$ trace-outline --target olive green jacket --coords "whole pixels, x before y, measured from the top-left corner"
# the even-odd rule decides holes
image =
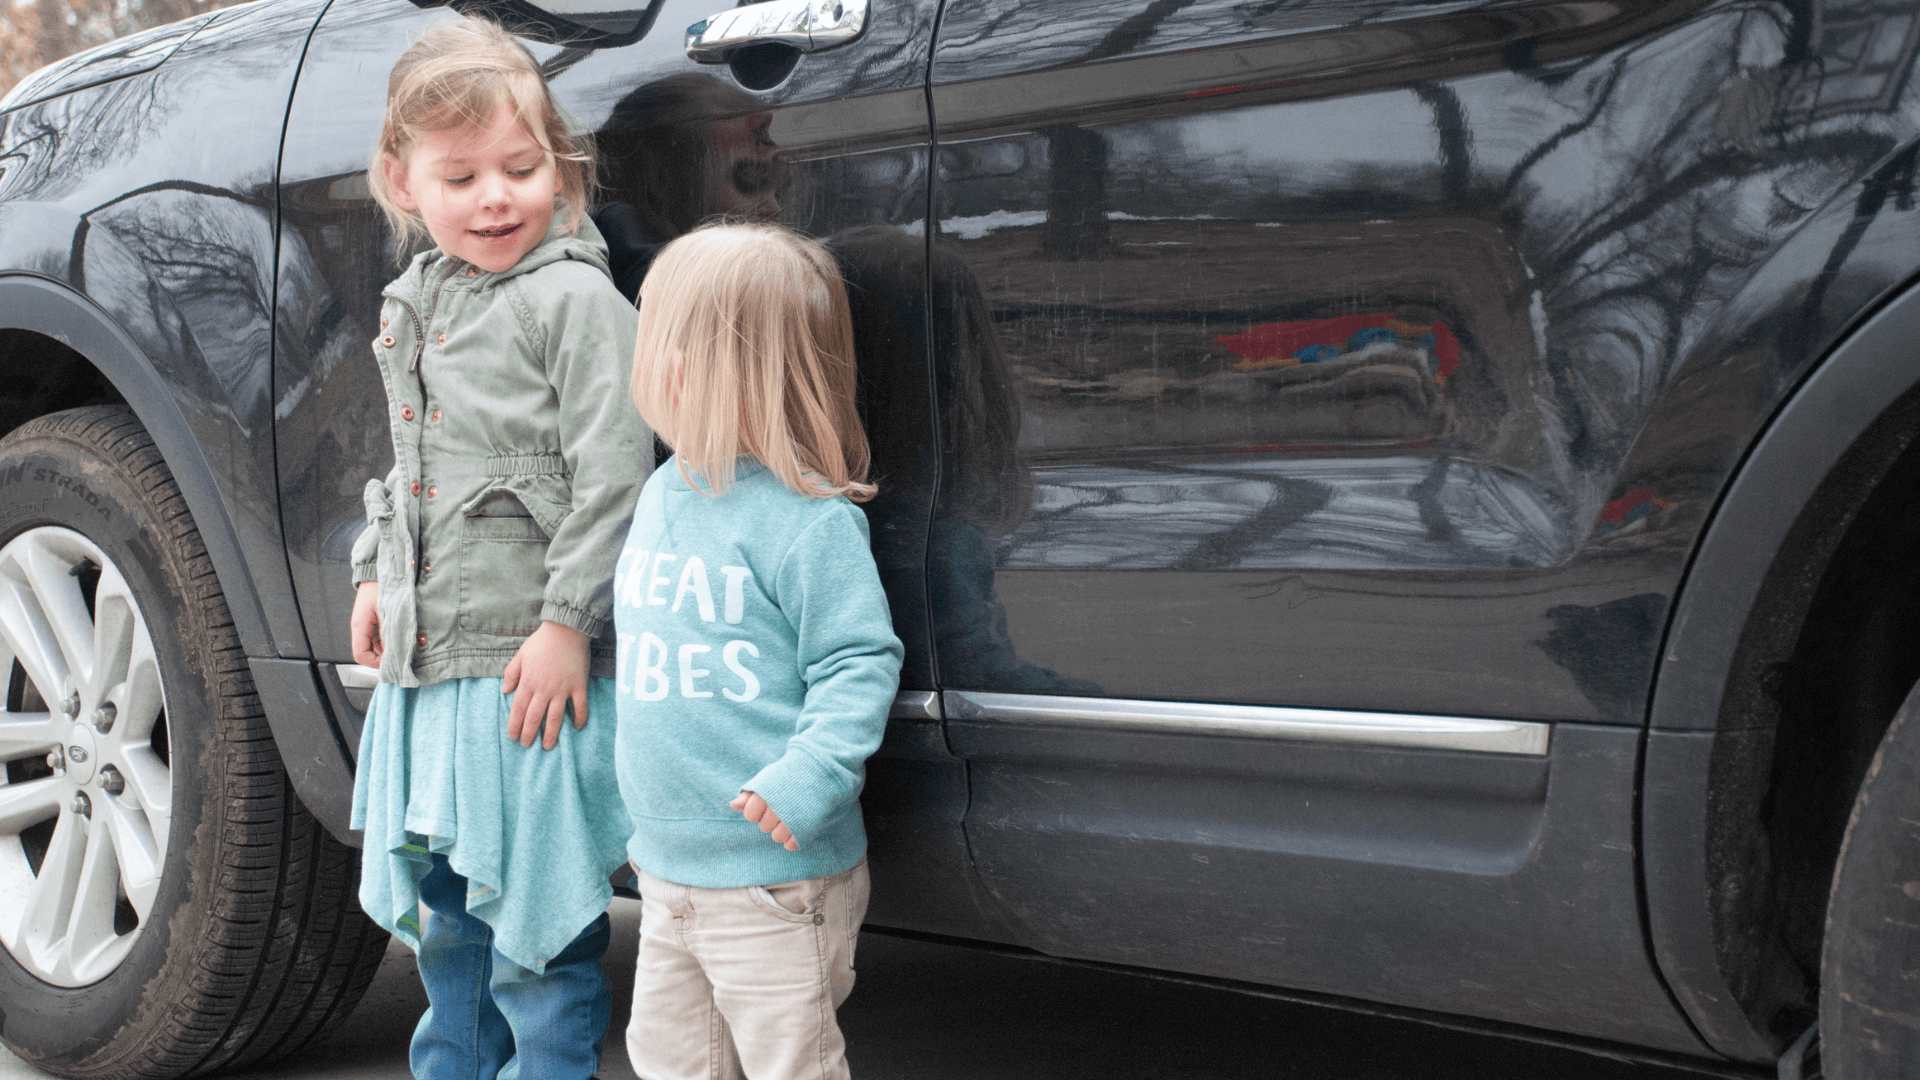
[[[548,619],[592,637],[591,674],[613,676],[612,579],[638,493],[653,464],[652,437],[627,394],[638,315],[609,278],[604,242],[589,220],[575,237],[564,233],[564,211],[557,210],[548,236],[513,267],[494,274],[433,250],[420,254],[384,292],[380,333],[373,346],[386,389],[395,463],[385,481],[370,480],[364,492],[369,524],[352,551],[355,582],[378,580],[382,643],[381,680],[411,687],[460,677],[498,677],[526,637]]]

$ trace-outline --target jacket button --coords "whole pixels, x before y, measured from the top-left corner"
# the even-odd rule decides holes
[[[382,337],[380,340],[381,345],[386,348],[392,348],[395,344],[395,340],[394,336],[389,334]]]
[[[432,421],[437,422],[441,421],[441,410],[437,409],[432,411],[431,416]]]
[[[437,497],[437,486],[429,486],[427,489],[427,497],[430,499]]]
[[[415,416],[415,412],[411,406],[402,406],[401,413],[403,420],[412,421]]]
[[[469,267],[466,273],[469,277],[477,276],[478,272],[478,269],[474,267]]]
[[[426,646],[428,641],[427,635],[423,633],[417,636],[416,640],[418,645],[422,647]]]
[[[431,574],[431,566],[430,562],[422,564],[422,572],[426,574]]]
[[[437,344],[444,346],[446,343],[446,337],[445,333],[439,333],[437,340]]]
[[[390,324],[390,320],[387,318],[382,318],[380,323],[381,329],[386,329]]]
[[[410,485],[410,493],[416,496],[420,494],[422,486],[417,480]]]

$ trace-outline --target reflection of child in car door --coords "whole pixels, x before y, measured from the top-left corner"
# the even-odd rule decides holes
[[[894,521],[931,520],[927,535],[911,528],[878,531],[877,547],[894,565],[924,564],[932,630],[941,658],[942,679],[949,685],[977,689],[1098,695],[1099,685],[1024,660],[1016,653],[1004,607],[995,592],[995,545],[1033,511],[1033,481],[1020,453],[1021,405],[990,308],[975,276],[951,244],[882,226],[859,226],[824,241],[840,261],[852,306],[861,385],[859,397],[873,438],[875,475],[895,480],[885,497],[897,505],[882,508]],[[919,450],[927,430],[941,431],[938,515],[929,513],[934,483]],[[940,422],[931,422],[924,372],[929,351],[934,358]],[[926,639],[912,636],[926,627],[914,620],[900,627],[911,643],[910,655],[929,651]],[[898,504],[919,497],[916,506]]]
[[[411,1069],[420,1078],[495,1076],[514,1062],[520,1076],[586,1080],[596,1071],[611,1001],[598,967],[608,941],[609,875],[623,862],[630,823],[616,796],[611,585],[614,559],[649,459],[650,437],[624,393],[637,315],[611,284],[599,235],[583,217],[588,158],[569,136],[531,55],[496,25],[464,19],[432,28],[398,60],[369,182],[404,244],[423,231],[435,242],[387,287],[375,352],[387,391],[395,464],[387,479],[368,483],[369,526],[353,552],[358,594],[351,623],[355,660],[381,668],[359,751],[352,824],[366,831],[361,900],[369,915],[415,947],[430,1006],[413,1035]]]
[[[641,413],[676,453],[643,488],[616,582],[616,621],[620,640],[618,770],[635,831],[629,848],[640,877],[643,911],[629,1050],[636,1072],[649,1080],[706,1080],[743,1073],[754,1080],[823,1080],[848,1074],[834,1012],[853,984],[852,955],[867,901],[866,840],[859,803],[866,759],[879,745],[903,660],[857,501],[872,498],[866,441],[854,407],[855,371],[847,296],[830,254],[777,225],[728,224],[695,230],[665,246],[644,281],[632,388]]]
[[[789,171],[777,158],[770,134],[771,116],[764,103],[721,76],[684,71],[646,83],[621,98],[594,138],[606,198],[593,217],[607,239],[615,281],[627,297],[635,294],[653,255],[666,243],[716,216],[772,221],[780,212]]]

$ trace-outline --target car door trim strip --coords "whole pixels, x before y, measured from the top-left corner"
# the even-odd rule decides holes
[[[937,721],[942,717],[940,694],[935,691],[903,691],[897,694],[888,712],[891,719]],[[335,669],[342,686],[349,688],[371,689],[379,684],[378,669],[358,664],[336,664]]]
[[[1493,719],[1371,712],[958,691],[943,694],[948,719],[979,719],[1011,724],[1099,728],[1186,735],[1212,735],[1539,756],[1548,754],[1552,723]]]
[[[938,721],[943,717],[939,692],[932,691],[901,691],[896,696],[889,710],[889,719],[924,721]]]

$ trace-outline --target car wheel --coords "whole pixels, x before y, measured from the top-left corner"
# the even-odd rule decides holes
[[[139,421],[124,407],[86,407],[39,418],[0,438],[0,671],[7,695],[0,730],[0,1039],[21,1058],[56,1076],[110,1079],[175,1077],[282,1057],[336,1026],[360,998],[379,963],[386,937],[357,907],[358,854],[325,833],[294,795],[252,688],[248,667],[202,542],[170,472]]]
[[[1914,687],[1885,734],[1856,797],[1839,856],[1829,902],[1823,949],[1819,1019],[1822,1070],[1830,1080],[1889,1080],[1920,1077],[1920,686]]]

